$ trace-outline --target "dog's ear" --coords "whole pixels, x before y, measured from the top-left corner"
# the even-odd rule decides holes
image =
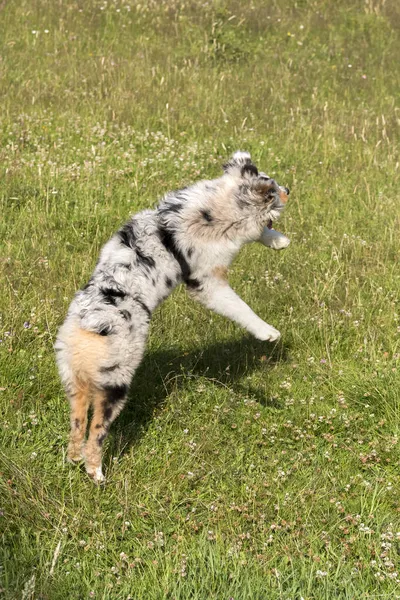
[[[252,162],[248,162],[250,163],[247,163],[241,167],[241,176],[243,177],[247,176],[248,177],[258,177],[259,172],[257,168]]]
[[[256,166],[252,163],[250,154],[246,152],[236,151],[232,156],[223,166],[224,172],[230,174],[245,176],[247,175],[258,176],[258,170]]]

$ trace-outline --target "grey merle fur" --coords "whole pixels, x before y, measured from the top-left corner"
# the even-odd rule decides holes
[[[237,151],[224,166],[224,174],[217,179],[199,182],[166,195],[155,210],[145,210],[131,217],[105,245],[88,284],[75,295],[64,323],[60,329],[55,346],[59,371],[71,405],[71,429],[68,453],[70,460],[76,461],[84,457],[87,471],[97,483],[103,480],[101,465],[101,447],[112,422],[125,404],[132,377],[142,358],[145,348],[151,315],[160,302],[180,283],[184,283],[192,296],[207,307],[234,320],[260,339],[276,340],[280,333],[259,318],[230,288],[226,279],[226,269],[243,244],[258,240],[268,245],[266,224],[278,218],[289,191],[258,170],[247,153]],[[84,440],[87,421],[87,410],[92,403],[93,416],[86,446]]]

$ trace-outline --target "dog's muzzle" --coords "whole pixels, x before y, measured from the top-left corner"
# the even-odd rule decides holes
[[[278,195],[280,206],[276,206],[274,210],[278,212],[278,216],[280,215],[279,214],[283,208],[283,206],[287,203],[290,192],[289,188],[279,186]],[[273,222],[272,218],[268,220],[266,225],[268,229],[272,229],[273,227]],[[277,218],[276,215],[275,218]]]
[[[288,197],[290,193],[290,192],[289,188],[285,187],[280,187],[279,192],[279,198],[281,203],[285,205],[288,200]]]

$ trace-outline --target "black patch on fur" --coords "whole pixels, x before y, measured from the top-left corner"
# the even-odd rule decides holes
[[[188,262],[183,254],[177,246],[174,238],[172,233],[165,228],[159,228],[160,239],[165,248],[171,253],[179,264],[181,271],[183,280],[186,284],[190,277],[191,271]]]
[[[107,336],[111,333],[112,329],[113,328],[107,327],[106,327],[98,331],[99,335],[103,336]]]
[[[104,419],[107,421],[111,419],[112,414],[112,410],[111,406],[106,406],[104,410]]]
[[[115,371],[120,365],[118,364],[116,364],[109,367],[100,367],[99,370],[102,373],[107,373]]]
[[[169,277],[165,277],[165,283],[168,288],[172,288],[173,284],[173,282]]]
[[[99,429],[103,427],[103,425],[99,423],[98,422],[95,426],[95,429]]]
[[[201,287],[201,283],[198,279],[194,278],[190,278],[185,282],[188,287],[192,289],[198,289]]]
[[[202,210],[201,213],[202,217],[208,222],[210,223],[211,222],[214,220],[211,214],[208,210]]]
[[[189,258],[191,258],[193,254],[194,250],[193,248],[189,247],[187,251],[187,254]]]
[[[105,432],[97,437],[97,444],[101,447],[107,435]]]
[[[104,390],[106,394],[106,401],[107,405],[113,405],[117,403],[124,398],[128,390],[128,386],[123,384],[119,386],[104,386]]]
[[[147,305],[139,298],[135,297],[134,300],[147,314],[150,319],[151,316],[151,311]]]
[[[124,309],[119,310],[119,311],[123,318],[128,321],[131,320],[132,315],[131,314],[128,310]]]
[[[128,247],[133,249],[136,243],[136,237],[132,223],[127,223],[118,231],[118,235],[122,244]]]
[[[246,174],[250,174],[254,176],[258,176],[258,170],[256,166],[250,162],[246,164],[241,168],[241,175],[243,176]]]
[[[117,302],[117,298],[121,298],[121,299],[125,298],[126,294],[122,290],[118,290],[113,288],[100,288],[100,291],[103,296],[103,299],[104,303],[116,306]]]
[[[155,263],[154,259],[150,256],[146,255],[140,250],[137,247],[136,250],[137,259],[138,264],[142,263],[145,267],[151,269],[155,267]]]
[[[75,424],[75,428],[78,429],[80,429],[80,420],[77,418],[76,417],[74,424]]]

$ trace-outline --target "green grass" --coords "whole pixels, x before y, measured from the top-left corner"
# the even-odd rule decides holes
[[[5,600],[125,599],[139,600],[295,600],[400,598],[400,545],[399,456],[400,379],[399,162],[400,9],[397,0],[314,0],[187,2],[180,0],[53,2],[20,0],[1,4],[0,174],[0,327],[1,409],[0,494],[0,587]],[[191,302],[181,288],[158,310],[153,320],[148,351],[132,387],[130,403],[113,427],[105,448],[106,487],[97,489],[80,469],[67,464],[68,406],[56,372],[52,344],[75,290],[87,281],[101,246],[132,211],[155,205],[162,193],[202,177],[215,177],[231,150],[249,150],[261,167],[292,191],[280,228],[293,242],[282,254],[254,245],[244,248],[231,270],[231,284],[254,310],[283,333],[278,347],[253,341],[234,325]]]

